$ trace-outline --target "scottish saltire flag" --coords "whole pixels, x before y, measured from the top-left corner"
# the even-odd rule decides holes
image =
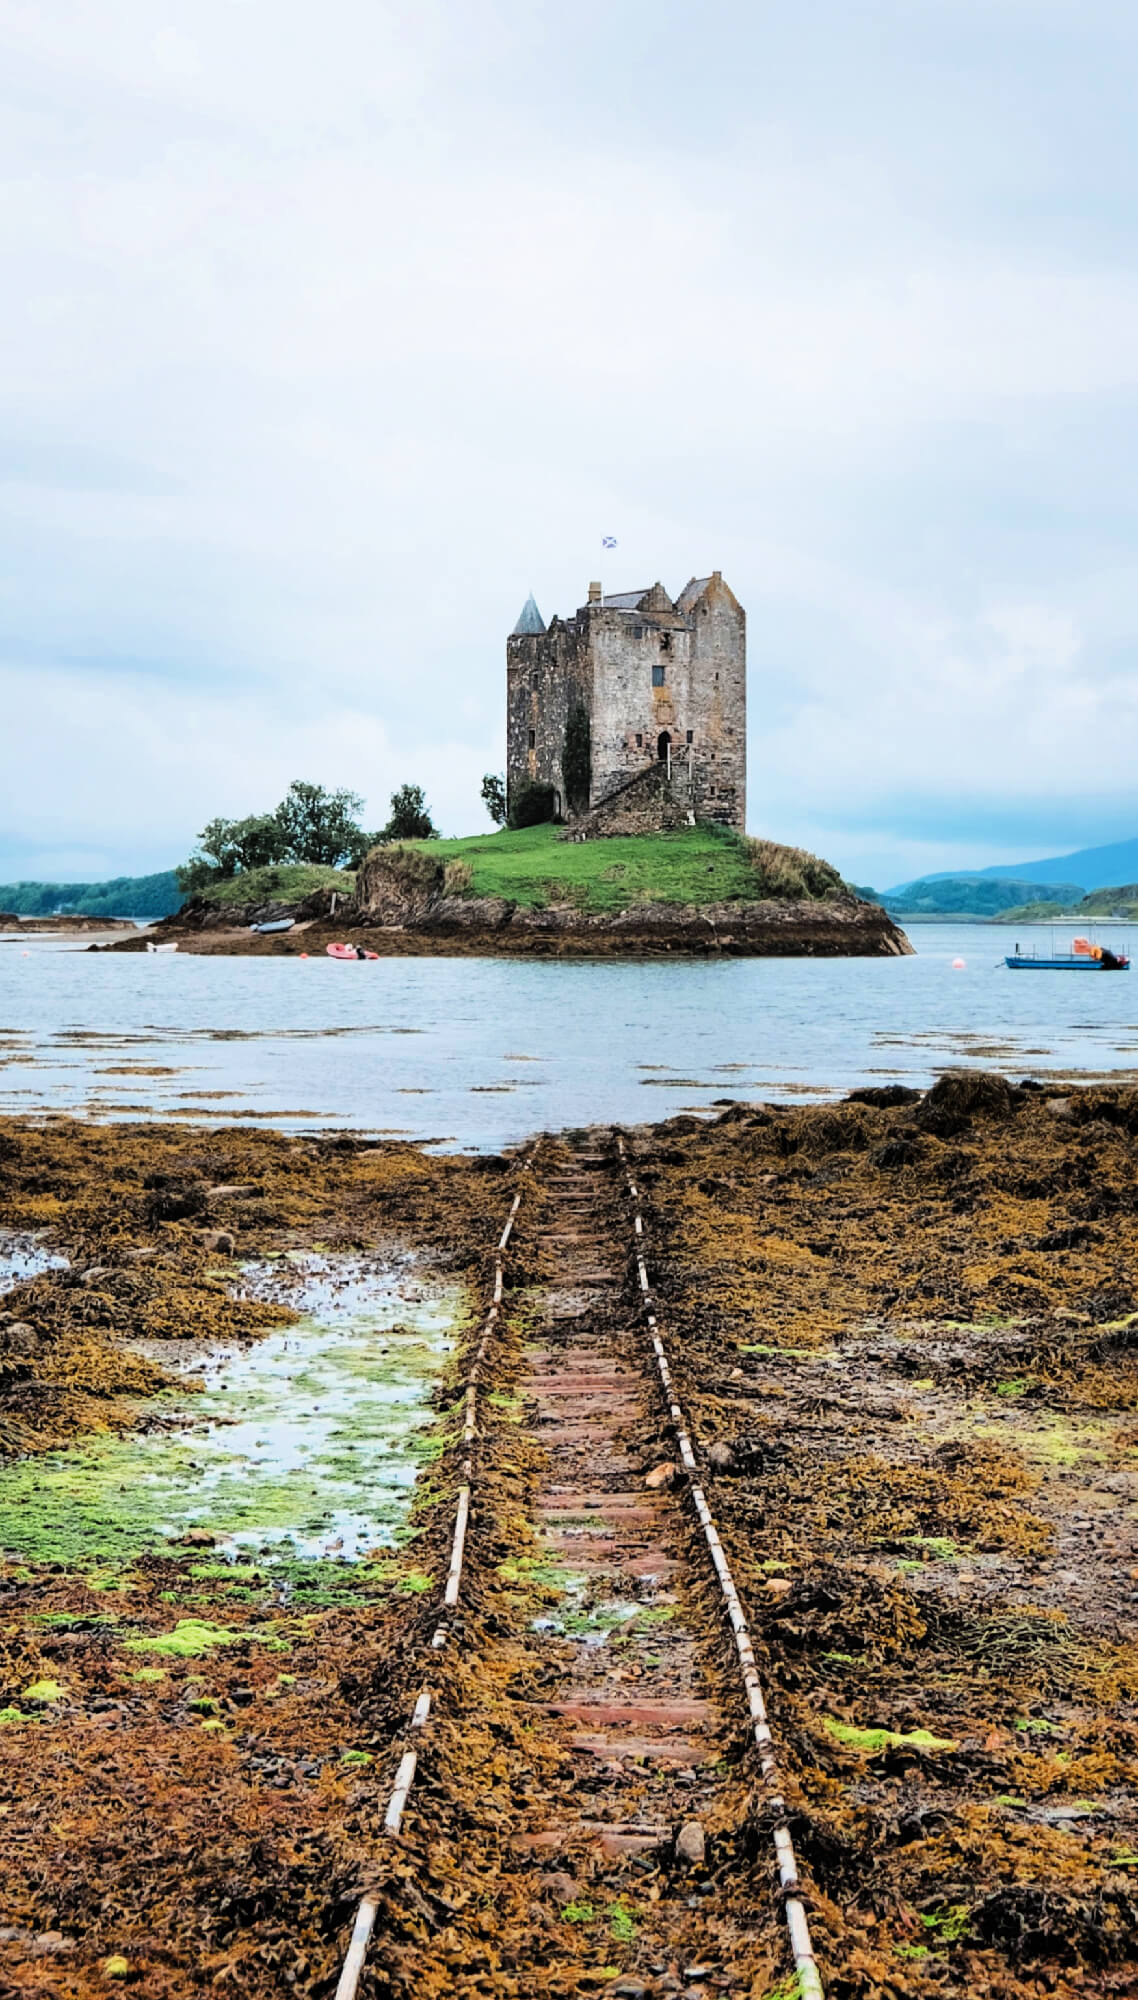
[[[606,549],[614,549],[617,545],[617,541],[615,537],[605,535],[602,539],[602,547]]]

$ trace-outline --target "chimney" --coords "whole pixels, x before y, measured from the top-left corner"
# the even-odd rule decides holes
[[[722,572],[717,570],[712,572],[712,580],[716,582],[722,582]]]
[[[588,588],[588,604],[599,604],[602,600],[602,585],[600,581],[590,581]]]

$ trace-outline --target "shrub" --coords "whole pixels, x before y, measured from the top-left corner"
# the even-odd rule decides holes
[[[469,863],[459,860],[452,860],[445,863],[443,882],[444,894],[448,896],[463,896],[471,891],[473,883],[473,869]]]
[[[757,877],[760,897],[782,900],[819,900],[843,893],[844,885],[838,872],[832,865],[807,851],[762,839],[746,837],[744,841],[746,852]]]
[[[517,829],[552,822],[556,816],[556,795],[553,787],[547,784],[529,783],[518,791],[511,803],[509,823],[512,828]]]

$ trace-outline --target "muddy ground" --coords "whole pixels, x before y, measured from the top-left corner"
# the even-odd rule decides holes
[[[922,1101],[734,1110],[713,1126],[685,1118],[631,1135],[664,1331],[708,1466],[707,1489],[755,1626],[828,1993],[845,1996],[1136,1994],[1138,1666],[1138,1092],[1044,1092],[948,1081]],[[526,1850],[527,1830],[580,1786],[560,1736],[538,1712],[552,1657],[532,1628],[564,1608],[565,1578],[542,1557],[537,1503],[551,1463],[532,1384],[535,1330],[558,1277],[551,1178],[564,1156],[547,1143],[519,1218],[508,1318],[494,1349],[459,1651],[449,1658],[403,1846],[383,1842],[385,1796],[441,1588],[457,1470],[454,1397],[468,1332],[438,1401],[437,1455],[424,1469],[411,1542],[299,1602],[197,1547],[164,1545],[117,1571],[90,1573],[45,1544],[0,1570],[0,1992],[84,2000],[121,1982],[149,1995],[332,1993],[360,1886],[379,1888],[382,1918],[364,1991],[376,1995],[687,1991],[791,2000],[745,1731],[720,1728],[707,1769],[709,1856],[686,1877],[665,1839],[620,1876],[587,1842],[553,1859]],[[285,1248],[417,1245],[480,1297],[518,1163],[429,1158],[409,1148],[236,1132],[0,1123],[0,1225],[54,1245],[72,1261],[0,1298],[0,1446],[23,1467],[69,1439],[140,1421],[158,1377],[121,1344],[133,1333],[255,1338],[280,1310],[229,1297],[232,1260]],[[735,1697],[729,1650],[677,1487],[670,1543],[686,1646],[725,1718]],[[640,1335],[625,1249],[614,1250],[593,1329],[628,1361]],[[645,1370],[644,1402],[621,1435],[636,1480],[670,1453]],[[694,1672],[631,1626],[601,1640],[627,1647],[617,1677]],[[633,1760],[612,1778],[635,1818],[656,1781]],[[616,1192],[598,1195],[597,1224],[621,1241]]]

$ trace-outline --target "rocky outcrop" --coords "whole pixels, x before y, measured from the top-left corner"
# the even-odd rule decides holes
[[[372,848],[357,871],[355,906],[356,920],[382,924],[412,924],[422,919],[443,898],[445,890],[445,870],[442,862],[420,849],[392,845]]]
[[[906,955],[912,948],[882,908],[848,896],[814,900],[690,905],[639,903],[612,914],[590,914],[569,903],[532,909],[501,898],[446,895],[444,866],[422,850],[374,849],[358,872],[356,904],[345,906],[344,921],[354,928],[395,929],[425,939],[486,937],[490,948],[570,953],[677,950],[745,955]]]

